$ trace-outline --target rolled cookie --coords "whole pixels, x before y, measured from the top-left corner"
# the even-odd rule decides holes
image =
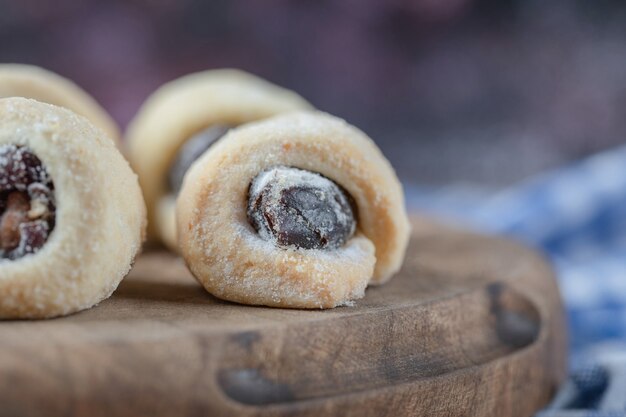
[[[0,99],[0,318],[43,318],[64,315],[91,307],[111,295],[128,271],[142,244],[146,226],[145,207],[136,175],[110,139],[86,119],[64,108],[21,98]]]
[[[64,107],[87,118],[96,126],[103,130],[119,147],[120,143],[120,132],[116,123],[104,109],[87,93],[73,82],[57,74],[39,67],[21,64],[0,64],[0,98],[19,97],[34,99],[38,101]]]
[[[172,250],[177,251],[174,207],[179,185],[190,162],[188,155],[197,156],[232,127],[281,113],[310,108],[309,104],[297,94],[241,71],[230,69],[206,71],[185,76],[164,85],[150,96],[131,123],[127,133],[129,158],[139,177],[148,209],[149,227],[149,237],[162,241]],[[186,146],[190,142],[194,142],[200,146]]]
[[[362,297],[367,284],[380,284],[388,280],[401,266],[408,241],[410,228],[404,205],[403,191],[392,167],[373,142],[364,133],[335,117],[317,112],[299,112],[245,125],[233,130],[195,162],[188,172],[177,201],[177,215],[180,250],[191,271],[210,293],[220,298],[241,303],[282,307],[311,308],[332,308]],[[357,230],[350,236],[350,223],[337,220],[346,213],[344,200],[329,188],[328,181],[345,191],[352,202]],[[341,237],[333,237],[338,227]],[[315,176],[304,176],[303,171]]]

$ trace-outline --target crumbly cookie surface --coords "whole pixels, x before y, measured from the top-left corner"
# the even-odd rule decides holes
[[[0,99],[0,146],[13,145],[29,149],[41,160],[54,186],[55,212],[55,225],[46,242],[36,253],[26,254],[14,260],[0,259],[0,318],[45,318],[67,314],[91,307],[109,296],[128,272],[136,255],[140,250],[145,234],[145,207],[136,175],[110,139],[86,119],[63,108],[21,98]]]
[[[128,153],[132,166],[138,174],[148,209],[149,225],[149,237],[163,241],[172,250],[177,251],[174,206],[167,202],[176,195],[170,188],[171,180],[170,170],[176,163],[177,155],[183,144],[195,135],[212,126],[235,126],[287,112],[311,108],[305,100],[293,92],[279,87],[257,77],[238,70],[225,69],[205,71],[185,76],[164,85],[148,98],[129,126],[127,134]]]
[[[106,111],[86,92],[72,81],[52,72],[36,66],[20,64],[0,64],[0,98],[15,97],[21,97],[33,99],[42,102],[64,107],[89,119],[93,124],[101,129],[120,147],[120,131],[116,123]]]
[[[366,285],[384,283],[400,268],[408,242],[410,230],[401,187],[391,166],[371,140],[365,134],[338,118],[319,112],[298,112],[248,124],[233,130],[195,162],[187,174],[177,202],[177,217],[180,249],[191,271],[209,292],[221,298],[242,303],[284,307],[311,308],[328,308],[346,304],[363,296]],[[248,221],[247,206],[250,184],[259,173],[277,166],[287,166],[318,173],[340,185],[353,197],[358,211],[357,232],[342,247],[326,249],[280,248],[273,241],[262,238]]]

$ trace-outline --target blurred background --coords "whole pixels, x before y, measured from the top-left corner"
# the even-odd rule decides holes
[[[345,0],[271,0],[262,2],[185,0],[54,0],[0,0],[0,61],[38,64],[73,79],[96,97],[125,126],[145,98],[162,83],[185,74],[210,68],[239,67],[299,92],[319,108],[338,115],[362,128],[378,142],[405,182],[435,186],[455,182],[475,183],[496,190],[532,174],[622,142],[626,128],[626,52],[626,3],[618,1],[508,0]]]
[[[598,386],[611,392],[625,410],[626,374],[626,144],[626,2],[614,0],[272,0],[261,1],[191,0],[0,0],[0,62],[30,63],[48,68],[72,79],[92,94],[125,126],[148,95],[165,82],[191,72],[224,67],[241,68],[298,92],[319,108],[342,117],[370,134],[394,165],[405,186],[409,207],[445,215],[486,232],[510,235],[544,251],[556,269],[569,320],[572,365],[598,361],[600,368],[573,375],[578,384],[590,375],[603,376],[592,380],[589,396],[585,389],[574,395],[573,408],[597,409]],[[607,375],[622,375],[614,381]]]

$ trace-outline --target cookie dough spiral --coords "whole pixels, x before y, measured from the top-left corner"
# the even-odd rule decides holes
[[[120,132],[116,123],[106,111],[86,92],[73,82],[55,73],[36,66],[21,64],[0,64],[0,98],[19,97],[34,99],[38,101],[64,107],[89,119],[93,124],[101,129],[120,147]]]
[[[380,284],[388,280],[401,266],[408,241],[410,228],[404,205],[403,191],[392,167],[373,142],[365,134],[338,118],[319,112],[298,112],[248,124],[232,131],[197,160],[188,172],[177,201],[177,215],[180,249],[191,271],[210,293],[220,298],[241,303],[282,307],[311,308],[329,308],[345,304],[362,297],[367,284]],[[357,215],[356,232],[342,246],[319,249],[280,246],[274,241],[263,238],[251,224],[247,211],[249,198],[261,186],[251,184],[260,174],[275,167],[290,167],[319,174],[346,190],[353,199]]]
[[[47,218],[45,209],[31,193],[31,187],[25,192],[24,184],[33,182],[42,189],[53,188],[53,195],[48,194],[46,201],[54,217],[54,225],[45,242],[37,242],[37,248],[28,247],[8,257],[0,257],[0,318],[45,318],[68,314],[88,308],[109,297],[130,269],[132,263],[142,244],[146,227],[145,207],[136,175],[110,139],[86,119],[66,109],[22,98],[0,99],[0,147],[4,156],[0,161],[3,176],[0,209],[2,216],[1,245],[3,249],[13,249],[10,237],[18,231],[23,235],[28,231],[24,226],[30,218]],[[9,200],[21,193],[23,202],[18,204]],[[7,216],[11,216],[22,224],[15,227]],[[22,168],[35,167],[24,174]],[[28,207],[30,197],[30,211],[25,212]]]
[[[149,227],[149,236],[164,243],[172,250],[177,251],[175,216],[175,206],[176,190],[172,190],[168,183],[168,176],[179,151],[188,140],[206,129],[214,126],[223,127],[232,127],[286,112],[311,108],[309,104],[297,94],[279,87],[250,74],[235,69],[223,69],[206,71],[188,75],[168,83],[161,87],[149,97],[131,123],[127,133],[129,159],[139,177],[148,209]]]

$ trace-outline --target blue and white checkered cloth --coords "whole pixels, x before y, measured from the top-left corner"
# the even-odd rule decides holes
[[[407,186],[407,198],[410,207],[460,221],[481,231],[512,236],[545,251],[551,258],[556,269],[569,320],[572,354],[572,371],[570,379],[552,405],[540,413],[540,417],[626,416],[626,146],[598,154],[559,170],[542,175],[497,194],[482,193],[467,187],[449,187],[436,190]]]

